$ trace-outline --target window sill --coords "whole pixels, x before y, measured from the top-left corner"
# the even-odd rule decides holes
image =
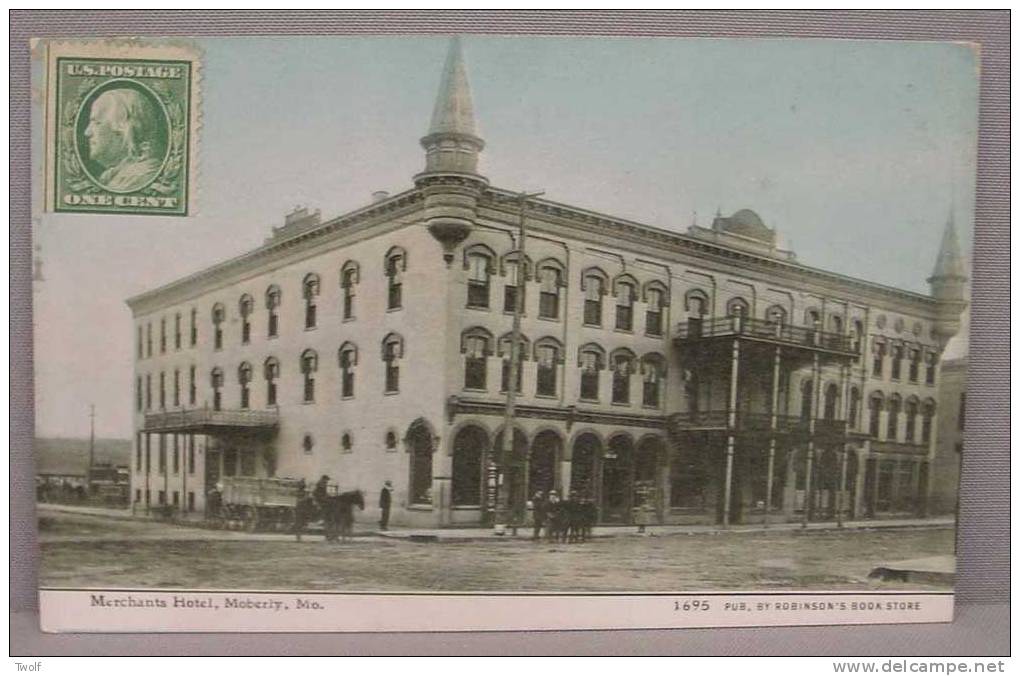
[[[482,509],[482,505],[453,505],[452,508],[453,511],[476,511]]]
[[[578,401],[581,403],[598,404],[600,399],[595,398],[591,398],[579,397]]]
[[[397,395],[399,394],[399,390],[388,390],[383,392],[384,396],[388,396]]]
[[[535,398],[540,399],[545,399],[549,400],[558,398],[558,395],[554,394],[540,394],[536,393]]]
[[[405,507],[409,511],[432,512],[434,509],[431,504],[412,504]]]
[[[463,387],[463,391],[470,393],[474,393],[487,394],[488,392],[487,388],[479,388]]]
[[[610,405],[617,407],[631,407],[631,406],[630,402],[621,402],[613,401]]]
[[[601,329],[604,327],[600,324],[583,323],[582,326],[584,328],[588,328]]]
[[[278,338],[279,336],[279,334],[273,334],[271,335],[267,335],[267,340],[274,340]]]
[[[340,400],[344,401],[353,400],[355,397],[355,395],[342,395]]]
[[[665,337],[663,333],[653,333],[645,332],[644,335],[645,337],[657,339],[662,339]]]
[[[398,306],[394,307],[388,307],[386,311],[387,313],[391,312],[395,312],[399,311],[403,309],[402,306]]]
[[[314,400],[305,400],[301,402],[303,406],[304,405],[312,405],[316,403]]]
[[[356,316],[349,316],[351,317],[346,317],[342,318],[341,322],[343,323],[347,323],[352,322],[356,320]]]
[[[506,310],[504,309],[502,313],[504,316],[513,317],[515,313],[513,310]],[[520,316],[523,318],[527,318],[529,316],[527,312],[522,312]]]
[[[491,311],[491,308],[489,306],[473,305],[467,304],[469,305],[465,305],[465,309],[471,310],[487,312]]]
[[[620,333],[624,334],[633,335],[634,332],[632,328],[631,329],[616,327],[614,327],[614,332],[616,333]]]
[[[661,406],[659,405],[642,404],[642,409],[653,411],[659,411],[661,410]]]
[[[558,323],[560,320],[558,316],[556,317],[549,316],[549,317],[539,315],[538,318],[539,320],[549,322]]]
[[[314,331],[318,329],[318,326],[313,326],[309,327],[307,326],[302,329],[306,332],[309,332]]]

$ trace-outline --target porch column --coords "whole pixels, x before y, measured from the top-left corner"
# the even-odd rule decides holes
[[[770,432],[766,484],[765,508],[763,518],[763,525],[767,528],[771,506],[776,446],[776,438],[778,423],[778,403],[781,354],[781,347],[777,346],[774,353],[772,379],[772,391],[770,411]]]
[[[808,427],[808,435],[806,453],[805,499],[802,520],[802,527],[806,528],[813,508],[812,483],[812,478],[814,455],[815,450],[814,441],[820,385],[819,355],[815,352],[812,365],[812,387]]]
[[[728,527],[730,523],[730,513],[731,509],[733,464],[735,447],[735,438],[737,419],[737,395],[740,347],[739,340],[734,339],[732,349],[730,382],[728,408],[728,429],[724,486],[723,527]]]
[[[843,411],[843,438],[841,446],[841,460],[839,489],[837,493],[836,506],[837,527],[842,528],[844,524],[843,519],[844,504],[846,496],[848,441],[849,401],[849,366],[840,366],[840,388],[843,405],[839,408]]]
[[[560,460],[559,483],[558,489],[560,497],[564,497],[569,495],[570,480],[572,464],[571,460]]]

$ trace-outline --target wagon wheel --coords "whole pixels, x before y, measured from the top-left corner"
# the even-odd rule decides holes
[[[249,506],[244,509],[243,516],[243,524],[246,531],[250,533],[257,532],[259,525],[259,512],[257,507],[253,506]]]

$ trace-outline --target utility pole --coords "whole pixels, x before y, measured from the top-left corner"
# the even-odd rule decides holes
[[[525,251],[527,233],[526,218],[527,199],[543,195],[544,191],[531,193],[521,192],[517,195],[519,222],[519,233],[517,250],[516,285],[511,337],[509,379],[507,386],[502,442],[498,455],[497,503],[494,523],[496,534],[502,534],[511,515],[510,471],[513,459],[514,425],[517,385],[520,375],[521,360],[520,349],[521,319],[524,307],[526,262]]]
[[[95,443],[95,430],[94,426],[95,416],[95,408],[94,404],[90,404],[90,432],[89,455],[89,460],[86,477],[86,485],[88,493],[91,495],[92,489],[92,471],[94,463]]]

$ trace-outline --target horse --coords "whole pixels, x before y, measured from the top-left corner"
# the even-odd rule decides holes
[[[298,542],[301,541],[303,532],[309,523],[316,521],[319,517],[320,509],[313,497],[306,495],[299,497],[296,503],[294,516],[293,531]]]
[[[323,506],[323,516],[326,541],[337,541],[344,542],[353,535],[354,516],[353,510],[356,505],[360,510],[364,510],[364,496],[362,490],[354,490],[327,497]]]

